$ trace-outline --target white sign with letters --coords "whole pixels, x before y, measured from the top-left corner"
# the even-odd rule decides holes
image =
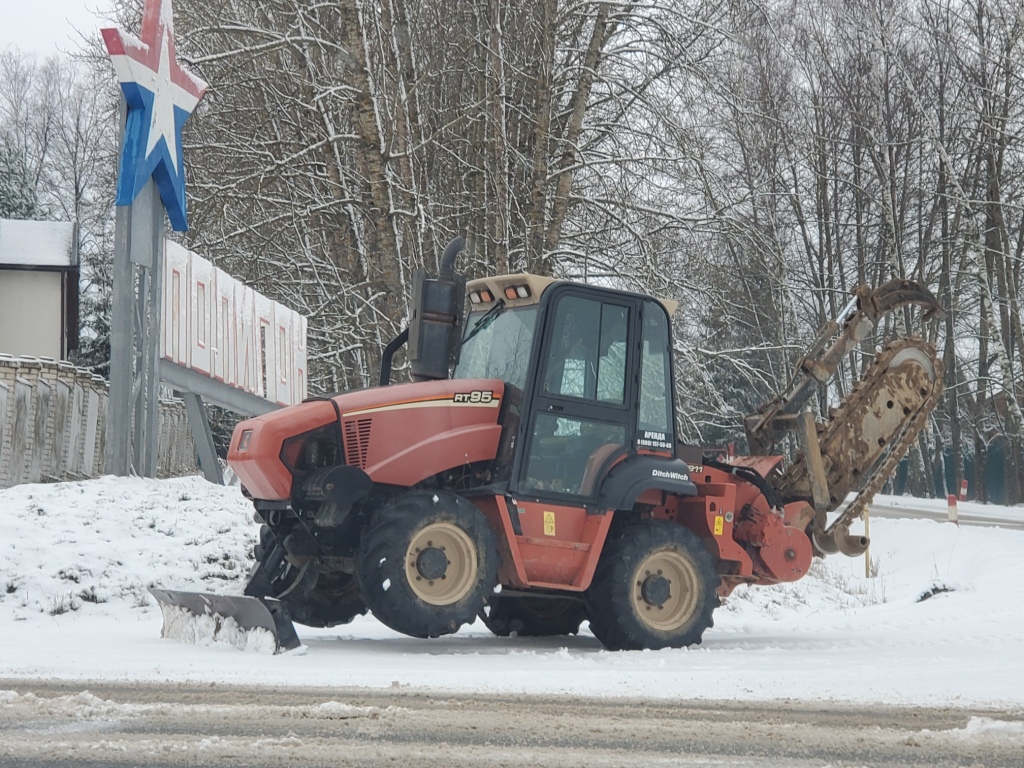
[[[280,405],[295,405],[306,397],[306,349],[307,319],[296,312],[257,293],[206,260],[175,243],[166,241],[164,258],[161,355],[165,359],[227,385],[264,398]]]

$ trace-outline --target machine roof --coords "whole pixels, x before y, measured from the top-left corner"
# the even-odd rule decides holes
[[[471,294],[485,289],[490,291],[492,296],[505,298],[504,293],[505,288],[520,285],[527,285],[530,290],[530,298],[505,299],[508,306],[519,306],[537,303],[545,289],[554,282],[559,282],[554,278],[534,275],[526,273],[488,277],[476,279],[468,282],[466,291]],[[664,306],[669,316],[673,315],[678,306],[678,302],[658,297],[652,297]],[[490,302],[483,302],[485,305]]]

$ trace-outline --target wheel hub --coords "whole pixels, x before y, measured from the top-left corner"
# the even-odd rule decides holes
[[[635,571],[631,598],[634,612],[639,619],[651,629],[656,631],[673,632],[686,625],[692,618],[699,605],[699,579],[694,563],[683,553],[671,547],[652,552],[639,563]]]
[[[416,568],[420,576],[429,580],[444,578],[449,564],[446,554],[441,548],[430,546],[420,552],[416,559]]]
[[[438,521],[427,525],[414,534],[408,546],[405,561],[405,573],[409,586],[418,598],[431,605],[444,606],[456,603],[470,593],[478,576],[478,562],[476,548],[472,539],[464,530],[454,523]]]
[[[671,596],[671,582],[661,574],[654,574],[646,577],[641,586],[641,595],[644,601],[650,605],[655,606],[662,606]]]

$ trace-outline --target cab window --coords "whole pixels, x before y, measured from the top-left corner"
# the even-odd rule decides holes
[[[647,432],[664,434],[670,443],[673,435],[672,412],[672,390],[670,356],[670,340],[667,315],[661,306],[649,300],[644,305],[642,329],[641,387],[637,426],[642,436]]]
[[[626,385],[626,344],[628,329],[628,307],[570,295],[561,299],[556,306],[553,332],[545,369],[544,394],[585,399],[612,404],[624,404]]]

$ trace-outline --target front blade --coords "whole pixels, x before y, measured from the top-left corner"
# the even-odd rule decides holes
[[[301,645],[286,608],[281,602],[275,599],[168,590],[149,588],[149,592],[163,608],[169,606],[180,608],[198,617],[207,616],[230,618],[243,630],[265,629],[271,633],[275,640],[275,653],[293,649]],[[162,636],[167,637],[167,614],[165,610]]]

